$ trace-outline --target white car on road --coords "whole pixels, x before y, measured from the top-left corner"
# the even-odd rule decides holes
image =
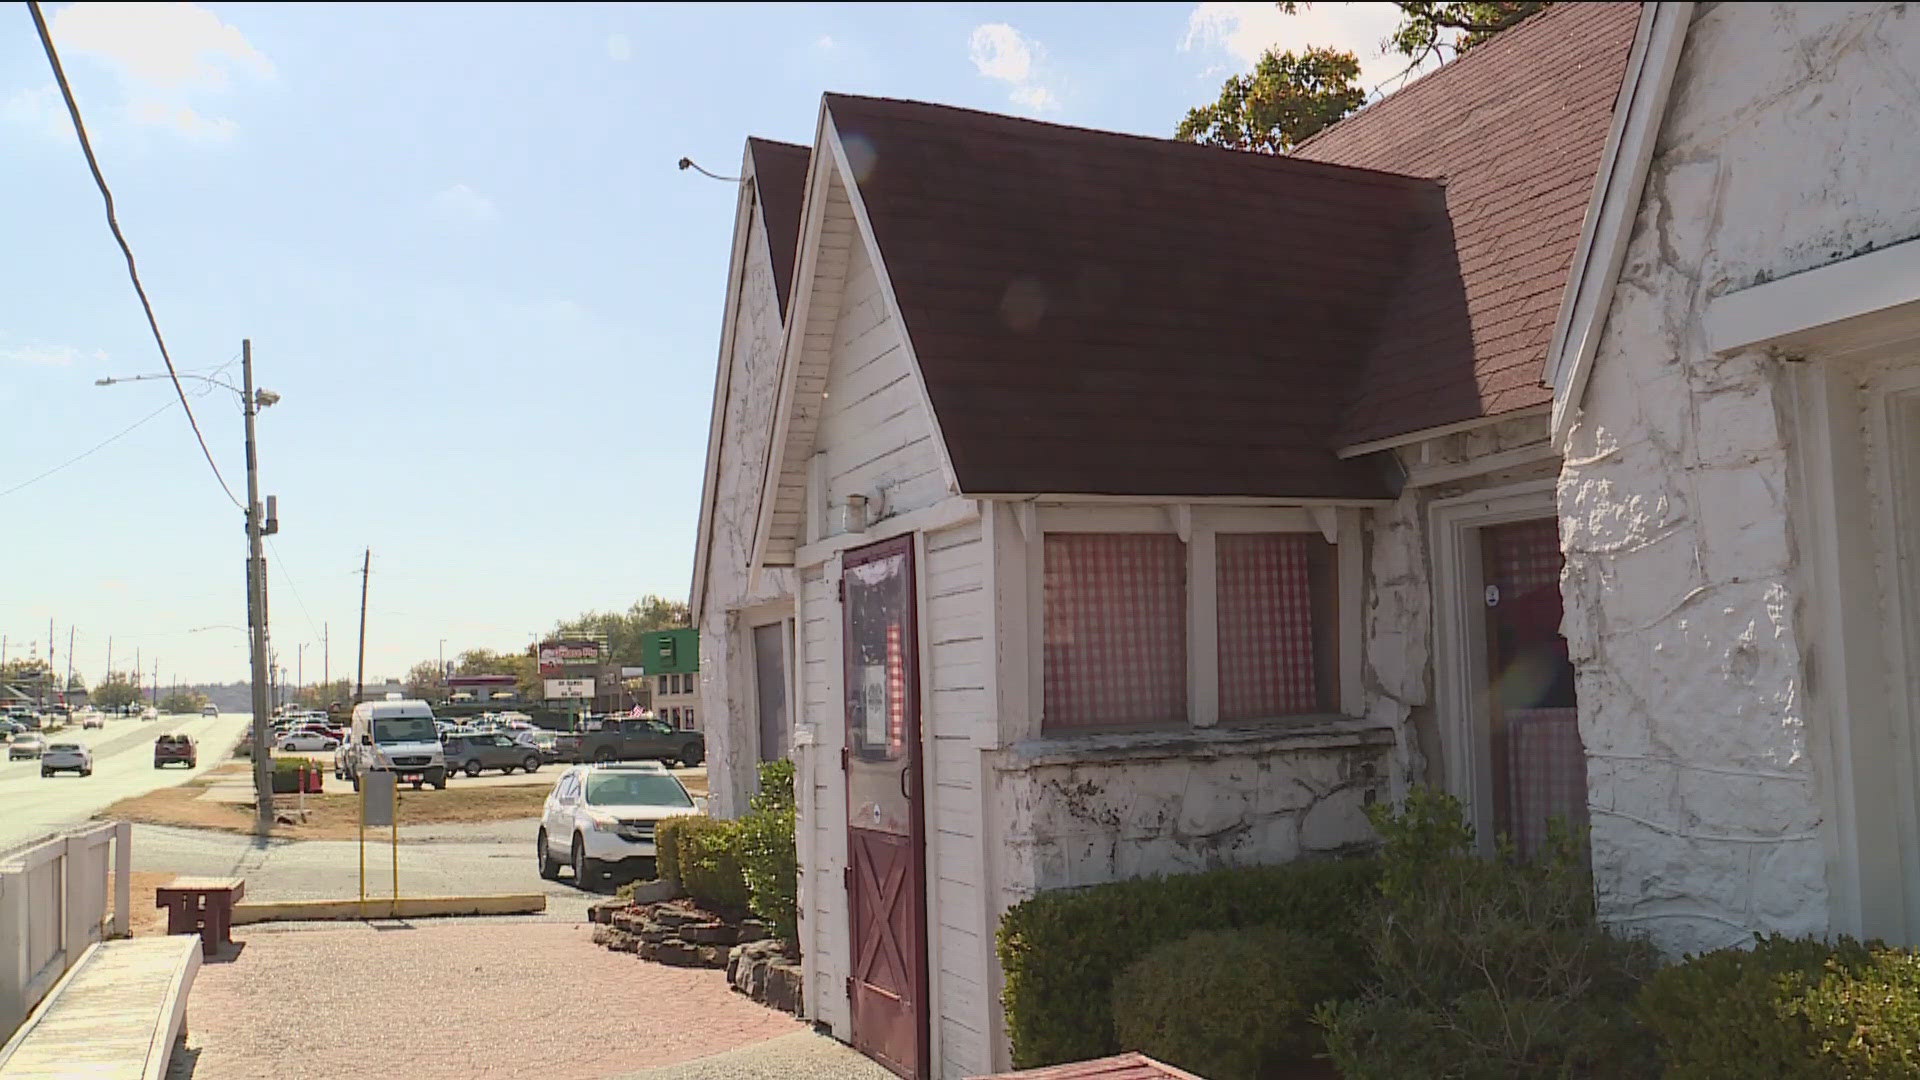
[[[295,731],[281,737],[277,743],[277,748],[282,751],[332,751],[338,746],[338,740],[319,732],[309,731]]]
[[[576,887],[596,890],[609,875],[638,876],[654,871],[656,826],[662,819],[699,813],[701,808],[678,780],[657,761],[576,765],[564,771],[547,799],[536,841],[539,872],[544,879],[557,879],[562,866],[572,865]]]
[[[49,777],[57,772],[68,771],[75,772],[82,776],[90,776],[93,770],[93,757],[90,749],[78,743],[56,742],[47,745],[40,757],[40,772],[42,777]]]

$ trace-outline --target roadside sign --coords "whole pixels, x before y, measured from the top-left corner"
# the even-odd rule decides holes
[[[594,696],[595,680],[591,678],[550,678],[545,680],[545,694],[548,699],[581,698],[590,698]]]
[[[365,771],[361,777],[364,799],[364,826],[390,826],[394,824],[396,779],[394,773],[387,771]]]

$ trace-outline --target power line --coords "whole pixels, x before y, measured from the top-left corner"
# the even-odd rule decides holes
[[[321,636],[319,629],[315,624],[308,610],[292,576],[286,567],[284,560],[278,554],[277,547],[270,536],[265,538],[268,545],[272,551],[275,559],[281,565],[281,575],[288,585],[309,625],[310,631],[315,637]]]
[[[28,0],[28,6],[56,81],[60,89],[94,180],[102,196],[110,231],[124,254],[130,278],[183,409],[206,460],[227,497],[237,507],[243,506],[221,473],[192,411],[160,329],[152,306],[139,276],[133,253],[118,223],[112,195],[92,147],[74,95],[59,58],[38,0]]]
[[[0,492],[0,499],[9,496],[73,465],[88,457],[174,407],[177,402],[169,401],[158,409],[87,450],[30,478]]]

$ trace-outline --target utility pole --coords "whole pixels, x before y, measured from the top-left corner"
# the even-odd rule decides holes
[[[298,645],[297,652],[295,696],[297,696],[304,688],[304,649],[308,643],[303,642]]]
[[[322,685],[328,688],[327,692],[331,695],[330,668],[330,647],[329,632],[330,628],[328,623],[323,622],[323,674]]]
[[[66,675],[65,680],[62,685],[62,702],[70,705],[70,695],[72,679],[74,639],[76,627],[70,626],[69,647],[67,654]]]
[[[263,837],[270,834],[274,819],[268,732],[270,714],[266,643],[266,607],[263,541],[268,527],[260,504],[255,429],[255,418],[258,408],[254,387],[250,339],[242,339],[242,379],[247,479],[246,521],[248,542],[248,588],[251,666],[252,741],[251,751],[256,795],[256,833]]]
[[[112,659],[113,643],[111,635],[108,644],[106,670],[105,679],[110,680],[113,674]]]
[[[49,620],[48,652],[45,676],[42,681],[42,705],[43,709],[51,703],[51,684],[55,661],[55,629],[54,620],[51,616]]]
[[[354,701],[356,705],[361,701],[364,691],[364,664],[366,633],[366,622],[368,587],[370,576],[370,562],[371,552],[369,547],[365,554],[362,571],[363,583],[362,600],[360,614],[358,661]]]

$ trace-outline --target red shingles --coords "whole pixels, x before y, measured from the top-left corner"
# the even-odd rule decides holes
[[[1553,7],[1302,145],[1295,156],[1442,179],[1457,247],[1460,293],[1471,329],[1472,356],[1445,355],[1410,339],[1423,332],[1404,318],[1388,322],[1337,436],[1342,445],[1371,442],[1548,402],[1551,392],[1543,385],[1545,353],[1593,185],[1638,18],[1638,4],[1572,3]]]

